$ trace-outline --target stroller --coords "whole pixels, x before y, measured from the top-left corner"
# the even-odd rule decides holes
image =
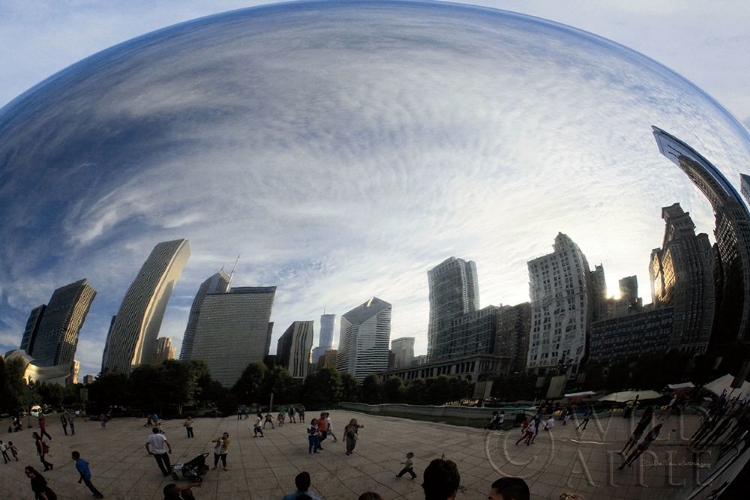
[[[206,459],[209,455],[209,453],[204,453],[183,464],[180,463],[174,464],[172,474],[173,479],[178,480],[179,478],[176,471],[181,471],[183,477],[187,478],[191,481],[198,483],[202,482],[202,476],[206,474],[209,470],[209,467],[206,463]]]

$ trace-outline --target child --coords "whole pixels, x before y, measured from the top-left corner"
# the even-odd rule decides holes
[[[412,479],[417,477],[413,470],[413,463],[412,459],[415,455],[411,452],[406,454],[406,461],[400,463],[404,465],[404,467],[399,473],[396,477],[400,478],[406,473],[410,474]]]
[[[545,425],[544,430],[547,431],[551,430],[554,426],[554,416],[552,415],[551,414],[549,418],[546,422]]]
[[[270,423],[272,427],[272,429],[276,429],[272,420],[272,416],[270,413],[270,412],[265,415],[265,419],[263,424],[263,428],[265,428],[266,424]]]
[[[17,461],[19,461],[18,456],[18,452],[17,448],[13,445],[12,441],[9,441],[8,444],[8,448],[11,452],[13,457]]]
[[[2,454],[4,461],[5,465],[6,464],[11,461],[7,453],[8,449],[7,445],[4,444],[2,440],[0,440],[0,451]]]
[[[104,414],[100,414],[99,418],[101,426],[103,430],[106,430],[106,423],[107,419],[105,415]]]
[[[285,414],[280,412],[277,417],[278,425],[280,427],[282,427],[284,423],[285,419]]]

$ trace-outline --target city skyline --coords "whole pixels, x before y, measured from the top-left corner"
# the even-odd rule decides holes
[[[9,107],[0,112],[0,137],[19,154],[2,170],[4,195],[2,232],[17,235],[1,254],[0,346],[17,348],[29,313],[59,284],[86,276],[100,292],[81,333],[83,373],[94,372],[91,353],[102,351],[110,319],[148,249],[161,240],[189,238],[193,254],[174,292],[160,332],[179,346],[199,284],[241,254],[251,256],[236,269],[241,284],[279,286],[272,320],[284,326],[299,318],[317,318],[324,307],[337,315],[371,295],[387,297],[394,304],[393,336],[415,336],[415,354],[425,353],[428,311],[426,271],[452,254],[478,263],[480,291],[484,304],[513,305],[529,300],[525,261],[548,253],[549,238],[564,231],[584,250],[592,266],[604,264],[610,290],[617,290],[617,278],[634,275],[646,284],[650,252],[662,238],[661,208],[679,201],[702,232],[711,233],[714,220],[710,206],[682,173],[659,154],[649,130],[655,124],[686,140],[738,184],[741,165],[748,165],[748,133],[701,91],[663,67],[623,47],[562,26],[515,15],[451,5],[378,5],[378,16],[367,25],[344,4],[327,5],[323,16],[301,3],[254,12],[242,11],[199,23],[222,50],[206,50],[206,39],[193,32],[187,46],[175,45],[168,35],[188,24],[152,35],[170,64],[163,63],[138,40],[81,63],[13,105],[13,118],[27,124],[7,123]],[[276,35],[285,33],[285,24],[255,22],[279,11],[283,20],[311,14],[315,22],[297,35],[313,61],[328,61],[331,67],[299,62],[298,45],[275,45]],[[233,47],[221,24],[235,18],[247,45]],[[65,200],[18,196],[33,181],[40,192],[61,193]],[[40,129],[53,135],[42,150],[28,146]],[[352,43],[363,28],[374,43],[364,49]],[[110,74],[127,63],[129,79],[115,84]],[[335,58],[316,42],[323,35],[334,42]],[[256,85],[249,89],[245,68],[252,69]],[[398,46],[385,34],[399,28]],[[269,67],[266,54],[284,53]],[[99,137],[93,130],[112,130],[112,137]],[[294,80],[305,80],[315,84],[294,88]],[[347,71],[347,83],[330,76]],[[289,72],[303,72],[307,77],[290,79]],[[182,66],[197,68],[188,74],[175,69]],[[42,112],[27,115],[29,103]],[[475,48],[468,59],[462,50],[467,46]],[[75,121],[78,112],[90,125]],[[23,232],[15,225],[29,221]]]

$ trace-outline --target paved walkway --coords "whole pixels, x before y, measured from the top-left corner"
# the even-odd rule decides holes
[[[514,445],[520,431],[497,432],[342,411],[332,411],[334,432],[341,438],[343,426],[353,417],[363,426],[354,456],[346,456],[343,442],[333,443],[330,438],[323,443],[324,451],[317,455],[308,455],[305,424],[287,424],[282,428],[266,429],[264,438],[252,438],[252,419],[196,419],[194,439],[187,439],[181,420],[165,421],[163,428],[173,448],[172,462],[183,462],[214,448],[210,441],[226,431],[232,440],[228,456],[228,471],[211,470],[195,493],[197,500],[230,500],[234,499],[281,500],[284,493],[294,492],[294,476],[303,470],[311,473],[313,489],[323,500],[355,500],[364,491],[376,491],[386,500],[422,500],[421,474],[430,460],[443,456],[457,462],[462,479],[458,500],[486,499],[491,483],[503,474],[525,477],[535,499],[556,499],[564,491],[582,492],[587,499],[640,498],[676,499],[685,496],[698,472],[705,478],[707,472],[697,471],[683,443],[698,426],[698,416],[672,417],[665,425],[660,438],[651,449],[656,454],[645,456],[648,461],[617,472],[621,457],[616,455],[630,434],[632,422],[619,417],[591,422],[586,431],[578,433],[572,425],[557,425],[551,433],[542,432],[533,446]],[[154,459],[143,449],[150,431],[141,419],[113,419],[103,431],[98,423],[77,421],[77,436],[64,436],[58,424],[48,426],[53,438],[49,460],[56,465],[54,470],[43,474],[60,499],[88,499],[92,497],[86,486],[77,484],[78,476],[69,452],[77,449],[90,464],[95,485],[108,499],[161,500],[163,487],[173,480],[163,478]],[[12,440],[20,451],[20,461],[0,466],[0,499],[33,499],[29,484],[23,473],[24,465],[40,466],[29,430],[20,433],[2,434],[3,441]],[[414,452],[417,479],[395,478],[408,451]]]

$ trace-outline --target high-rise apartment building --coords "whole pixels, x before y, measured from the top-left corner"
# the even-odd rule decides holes
[[[714,280],[714,259],[711,245],[705,232],[697,235],[694,230],[695,226],[689,214],[683,211],[678,202],[670,206],[662,209],[662,216],[666,225],[662,247],[652,251],[651,262],[649,269],[652,286],[652,302],[656,307],[669,306],[673,307],[672,333],[669,343],[669,349],[678,349],[684,352],[699,354],[706,352],[713,327],[715,303]]]
[[[53,294],[42,315],[32,349],[35,365],[44,367],[73,364],[80,332],[91,304],[96,295],[96,291],[91,287],[85,278],[76,282],[57,289]]]
[[[476,311],[464,314],[453,319],[449,330],[444,333],[444,355],[439,359],[446,360],[452,360],[480,354],[494,354],[497,332],[497,307],[491,305]]]
[[[456,340],[452,335],[453,325],[454,320],[466,314],[473,313],[479,310],[479,295],[476,265],[473,261],[467,261],[451,257],[428,271],[429,295],[430,306],[428,330],[428,344],[427,355],[429,360],[449,359]]]
[[[171,342],[171,338],[167,337],[162,337],[157,339],[156,346],[156,350],[153,362],[153,364],[157,365],[163,363],[164,361],[171,360],[175,359],[176,355],[176,347],[172,347]]]
[[[382,300],[374,297],[363,304],[343,315],[341,321],[340,339],[337,360],[337,366],[339,371],[352,373],[360,382],[368,375],[383,372],[388,369],[388,359],[392,305]]]
[[[195,333],[200,312],[205,297],[209,294],[216,294],[225,293],[229,290],[231,278],[227,273],[222,270],[206,280],[201,284],[192,304],[187,325],[183,339],[180,355],[180,360],[191,360]]]
[[[293,378],[304,380],[310,372],[310,367],[311,363],[310,356],[313,342],[314,330],[314,321],[294,321],[279,339],[277,345],[277,363],[287,369]]]
[[[26,325],[22,338],[20,349],[26,352],[26,355],[33,356],[34,345],[39,328],[46,306],[44,303],[32,310],[28,319]]]
[[[512,374],[525,371],[527,359],[531,316],[531,304],[527,302],[513,306],[501,306],[497,308],[497,338],[495,352],[499,357],[507,359],[507,371]]]
[[[231,288],[228,293],[208,294],[204,299],[196,327],[193,346],[192,359],[202,359],[208,364],[212,378],[220,382],[224,387],[231,388],[240,377],[245,368],[251,363],[262,362],[269,351],[273,324],[270,320],[276,287],[245,287]]]
[[[323,354],[333,348],[334,325],[335,321],[335,314],[322,314],[320,320],[321,327],[320,330],[320,335],[318,347],[314,348],[312,354],[312,362],[316,363]]]
[[[715,226],[714,230],[716,263],[714,281],[716,304],[711,340],[712,344],[730,344],[742,341],[750,343],[750,214],[736,190],[718,169],[705,158],[687,144],[657,127],[652,127],[660,152],[681,169],[710,202],[715,216]]]
[[[590,269],[586,258],[580,249],[566,234],[559,233],[555,239],[552,253],[528,262],[530,282],[531,312],[531,329],[527,362],[527,368],[541,374],[550,368],[563,367],[571,374],[576,373],[586,350],[587,336],[591,318],[591,300]]]
[[[394,360],[392,368],[402,368],[409,367],[414,359],[414,349],[415,337],[403,337],[393,340],[391,343],[391,350],[394,355]]]
[[[168,301],[180,275],[190,255],[190,247],[186,239],[158,243],[154,248],[127,291],[109,332],[103,362],[103,371],[117,371],[128,374],[135,366],[152,363],[156,350],[156,342]]]

